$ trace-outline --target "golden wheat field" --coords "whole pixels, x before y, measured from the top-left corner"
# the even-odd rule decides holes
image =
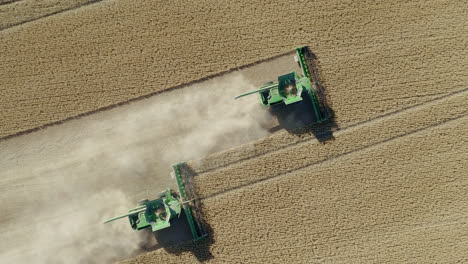
[[[4,66],[0,70],[2,84],[0,138],[17,133],[159,91],[290,51],[296,46],[307,44],[319,58],[323,81],[329,90],[339,94],[330,101],[351,116],[349,123],[369,115],[375,116],[434,97],[449,90],[461,89],[466,82],[466,37],[465,22],[466,5],[449,1],[408,1],[402,2],[384,1],[377,4],[372,1],[299,1],[291,3],[286,1],[252,1],[248,4],[205,1],[189,4],[185,1],[160,2],[148,1],[133,2],[123,1],[105,1],[0,31],[0,60]],[[347,100],[345,105],[337,100]]]
[[[66,179],[58,176],[63,172],[70,174],[73,183],[86,189],[87,195],[105,185],[107,175],[123,167],[110,163],[128,148],[145,154],[138,177],[146,180],[133,187],[131,178],[120,184],[115,176],[111,185],[119,186],[133,197],[142,193],[153,172],[166,165],[161,161],[151,170],[151,159],[159,158],[155,148],[181,148],[169,142],[150,143],[158,137],[155,129],[164,136],[161,141],[171,139],[163,131],[166,123],[168,132],[184,135],[189,126],[171,126],[171,119],[146,118],[120,111],[127,102],[137,103],[156,98],[151,115],[159,113],[157,103],[163,104],[162,96],[183,89],[201,89],[184,86],[286,54],[301,45],[308,45],[318,59],[318,68],[334,117],[333,122],[294,131],[280,130],[226,150],[197,157],[189,155],[194,187],[202,206],[203,218],[211,237],[196,244],[191,242],[138,255],[103,256],[105,242],[87,252],[96,255],[95,263],[125,259],[121,263],[463,263],[468,261],[468,102],[467,5],[461,1],[345,1],[268,1],[230,2],[207,0],[194,2],[180,1],[54,1],[0,1],[0,92],[0,143],[1,165],[7,168],[0,186],[14,185],[15,191],[6,189],[0,200],[2,207],[15,192],[26,192],[38,184],[37,194]],[[94,130],[113,131],[112,123],[119,122],[119,113],[131,121],[144,119],[161,123],[136,128],[142,132],[123,132],[134,145],[117,146],[118,139],[107,141],[105,132],[95,141],[101,142],[98,155],[85,151],[53,168],[34,168],[34,152],[49,148],[46,138],[54,141],[52,158],[38,159],[37,163],[57,162],[63,150],[71,153],[82,145],[73,132],[83,129],[85,120],[99,121]],[[2,220],[5,229],[13,224],[17,207],[9,205]],[[330,130],[334,136],[321,143],[316,135]],[[230,107],[230,102],[221,101],[215,111],[224,111],[220,106]],[[69,137],[60,136],[61,125],[65,127]],[[22,235],[20,230],[15,230],[4,236]],[[260,72],[254,71],[257,81],[263,80]],[[82,166],[83,156],[93,160]],[[51,179],[45,185],[38,177]],[[105,206],[97,206],[99,212],[105,212]],[[118,240],[119,234],[112,234],[112,240]],[[15,182],[15,173],[23,174]],[[58,219],[58,212],[49,217]]]
[[[450,263],[465,262],[468,247],[467,218],[468,205],[467,184],[468,122],[466,105],[468,90],[448,96],[336,132],[335,140],[322,144],[311,136],[295,137],[285,132],[275,134],[264,140],[209,156],[204,160],[189,164],[195,171],[194,183],[197,192],[203,199],[203,211],[214,240],[201,245],[188,244],[167,251],[159,250],[122,263],[150,263],[162,261],[192,263],[199,259],[215,262],[250,263],[278,262],[283,263],[356,263],[360,262],[385,263]]]

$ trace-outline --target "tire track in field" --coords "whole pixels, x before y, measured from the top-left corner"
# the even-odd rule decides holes
[[[5,5],[11,4],[16,2],[25,1],[23,0],[3,0],[5,1],[0,1],[0,6]]]
[[[278,177],[284,174],[330,160],[375,146],[425,130],[464,117],[468,112],[465,106],[468,99],[468,89],[459,92],[435,101],[407,110],[400,111],[396,114],[392,114],[337,133],[337,137],[333,142],[320,145],[320,149],[315,147],[320,144],[315,139],[311,139],[273,151],[267,154],[255,157],[248,160],[230,165],[217,170],[199,174],[194,180],[197,192],[201,198],[211,197],[256,183]]]
[[[258,141],[254,143],[235,148],[208,156],[200,161],[192,161],[188,162],[192,169],[200,175],[221,170],[229,166],[241,163],[248,160],[261,157],[273,152],[279,151],[285,148],[293,147],[294,145],[301,144],[308,141],[317,139],[313,133],[309,131],[301,135],[301,131],[308,131],[307,127],[306,129],[300,130],[298,134],[292,134],[286,131],[282,131],[267,138]],[[427,104],[431,104],[468,91],[468,88],[463,88],[428,101],[404,107],[399,110],[387,113],[372,119],[366,120],[335,130],[334,132],[343,133],[347,130],[366,125],[376,121],[394,116],[406,111],[411,111],[423,107]]]
[[[105,0],[88,0],[82,3],[78,3],[71,1],[68,7],[62,7],[58,6],[56,10],[54,10],[55,8],[51,10],[47,7],[44,8],[38,1],[16,0],[12,0],[4,3],[0,3],[0,13],[3,13],[7,15],[14,14],[11,18],[6,19],[0,23],[0,31],[6,30],[15,27],[19,26],[58,14],[77,9],[90,5],[104,1]],[[18,19],[18,16],[22,16],[23,19]]]

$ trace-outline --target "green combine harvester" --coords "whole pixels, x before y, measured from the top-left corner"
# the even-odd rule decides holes
[[[260,97],[261,104],[267,107],[273,107],[281,105],[289,105],[303,101],[307,96],[310,100],[315,118],[315,122],[319,123],[327,120],[330,116],[326,102],[324,92],[319,80],[317,71],[314,66],[313,61],[315,59],[313,55],[306,46],[296,48],[296,54],[295,59],[298,63],[302,71],[302,75],[298,75],[296,71],[293,71],[287,74],[279,76],[277,82],[271,82],[265,83],[265,85],[256,90],[239,95],[235,99],[248,95],[258,93]]]
[[[178,183],[179,192],[177,192],[168,188],[165,191],[158,194],[158,198],[150,201],[146,199],[139,201],[136,208],[132,209],[126,214],[115,217],[104,222],[107,223],[120,219],[128,217],[132,229],[137,230],[141,230],[150,228],[154,232],[170,227],[172,223],[182,219],[179,219],[183,211],[190,229],[193,241],[197,241],[207,236],[207,234],[200,223],[200,219],[196,218],[194,214],[197,210],[192,198],[186,188],[186,179],[182,171],[182,166],[186,163],[180,163],[172,165],[174,175]]]

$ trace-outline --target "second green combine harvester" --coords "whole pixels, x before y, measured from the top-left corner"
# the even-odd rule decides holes
[[[295,59],[298,63],[302,71],[301,76],[295,71],[279,76],[277,82],[269,82],[260,88],[256,90],[239,95],[235,99],[248,95],[258,93],[260,97],[261,104],[267,107],[274,107],[280,105],[289,105],[303,101],[307,97],[311,102],[313,115],[316,123],[320,123],[330,118],[330,116],[323,89],[319,80],[317,71],[313,62],[314,58],[313,54],[309,51],[308,47],[305,46],[296,48],[296,54]]]
[[[132,229],[137,230],[150,229],[154,232],[170,227],[173,222],[181,220],[179,216],[184,215],[190,228],[191,235],[193,241],[197,241],[207,236],[207,234],[202,225],[198,208],[196,208],[193,195],[188,190],[188,180],[182,172],[185,162],[172,165],[174,175],[178,186],[179,192],[167,188],[165,191],[158,194],[158,198],[150,201],[146,199],[139,201],[137,207],[130,210],[126,214],[115,217],[104,222],[105,223],[111,222],[119,219],[128,217],[129,222]]]

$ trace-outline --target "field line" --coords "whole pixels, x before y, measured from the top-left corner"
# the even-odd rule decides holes
[[[0,27],[0,31],[6,30],[9,29],[29,23],[45,18],[55,15],[67,12],[68,11],[74,10],[90,5],[100,2],[105,1],[103,0],[92,0],[89,2],[77,5],[67,8],[55,11],[50,13],[46,13],[40,16],[31,19],[27,19],[4,27]],[[24,1],[26,0],[12,0],[11,2],[7,2],[7,4],[13,4],[17,2]]]
[[[0,2],[0,6],[5,5],[6,5],[22,1],[26,1],[24,0],[6,0],[8,1]]]

